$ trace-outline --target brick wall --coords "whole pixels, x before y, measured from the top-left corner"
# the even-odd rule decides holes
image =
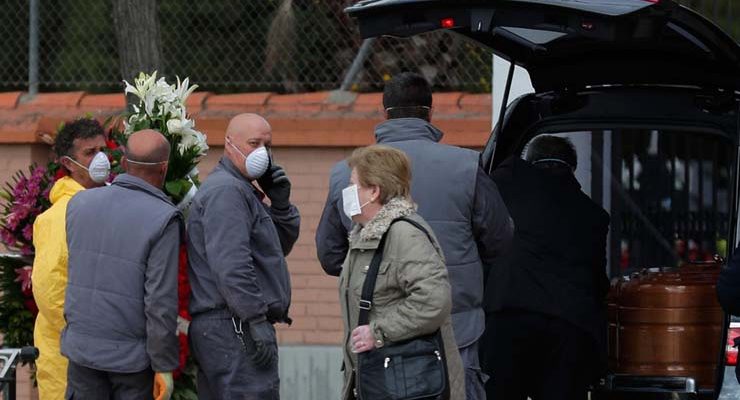
[[[224,95],[197,93],[189,98],[188,105],[197,122],[197,127],[207,134],[211,151],[198,167],[203,180],[212,170],[223,152],[224,132],[230,118],[239,112],[256,112],[265,115],[273,127],[274,154],[277,162],[284,166],[293,184],[292,200],[299,208],[302,218],[300,238],[287,259],[293,286],[293,300],[291,310],[294,325],[278,327],[279,342],[284,345],[339,345],[342,337],[342,328],[336,278],[325,275],[318,262],[314,245],[314,235],[326,197],[330,169],[334,163],[347,157],[354,147],[373,143],[372,127],[382,120],[379,94],[360,94],[350,102],[339,104],[331,103],[329,92],[300,95],[278,95],[267,93]],[[123,112],[124,98],[119,94],[90,95],[82,92],[42,94],[27,102],[22,102],[21,93],[0,93],[0,183],[5,182],[16,170],[25,168],[32,162],[45,163],[51,155],[49,147],[39,142],[39,134],[52,134],[60,122],[90,113],[101,119]],[[490,133],[490,95],[472,95],[461,93],[435,94],[435,124],[445,132],[444,142],[461,146],[478,147],[484,144]],[[38,398],[28,379],[28,370],[20,370],[19,399],[28,400]]]

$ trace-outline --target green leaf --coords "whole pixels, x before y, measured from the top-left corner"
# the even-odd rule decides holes
[[[166,181],[165,187],[166,191],[171,195],[176,196],[181,194],[183,189],[184,181],[182,180],[175,180],[167,182]]]

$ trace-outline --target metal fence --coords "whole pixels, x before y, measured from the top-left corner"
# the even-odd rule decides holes
[[[219,92],[252,91],[293,92],[336,89],[340,86],[361,46],[356,25],[342,10],[354,0],[229,0],[207,1],[158,0],[158,15],[162,40],[163,70],[169,76],[188,76],[203,89]],[[0,0],[0,90],[28,90],[30,77],[35,77],[42,91],[67,90],[110,91],[122,88],[112,10],[112,0]],[[488,51],[449,32],[434,32],[407,39],[381,38],[373,42],[367,57],[348,88],[360,91],[378,90],[387,78],[402,70],[420,71],[432,82],[436,90],[491,91],[491,60]],[[740,0],[695,0],[683,2],[717,22],[736,37],[740,37],[740,25],[733,16],[740,13]],[[38,39],[37,52],[30,51],[36,44],[28,38],[36,31]],[[37,16],[38,25],[30,24],[32,14]],[[38,13],[29,12],[36,3]],[[38,53],[37,62],[31,62]]]

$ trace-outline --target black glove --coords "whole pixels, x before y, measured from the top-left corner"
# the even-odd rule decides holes
[[[271,323],[266,320],[262,319],[255,321],[249,322],[249,332],[255,348],[252,358],[256,365],[261,368],[265,368],[268,367],[277,361],[277,348],[276,343],[275,330]]]
[[[290,203],[289,199],[291,190],[291,183],[286,174],[283,168],[276,164],[272,164],[261,178],[258,179],[258,183],[268,197],[270,198],[273,208],[283,210],[290,208]]]

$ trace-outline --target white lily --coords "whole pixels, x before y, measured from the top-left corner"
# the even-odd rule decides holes
[[[174,118],[167,121],[167,128],[169,133],[174,135],[177,134],[182,135],[185,130],[191,130],[194,126],[193,121],[185,118],[181,118],[177,119]]]

